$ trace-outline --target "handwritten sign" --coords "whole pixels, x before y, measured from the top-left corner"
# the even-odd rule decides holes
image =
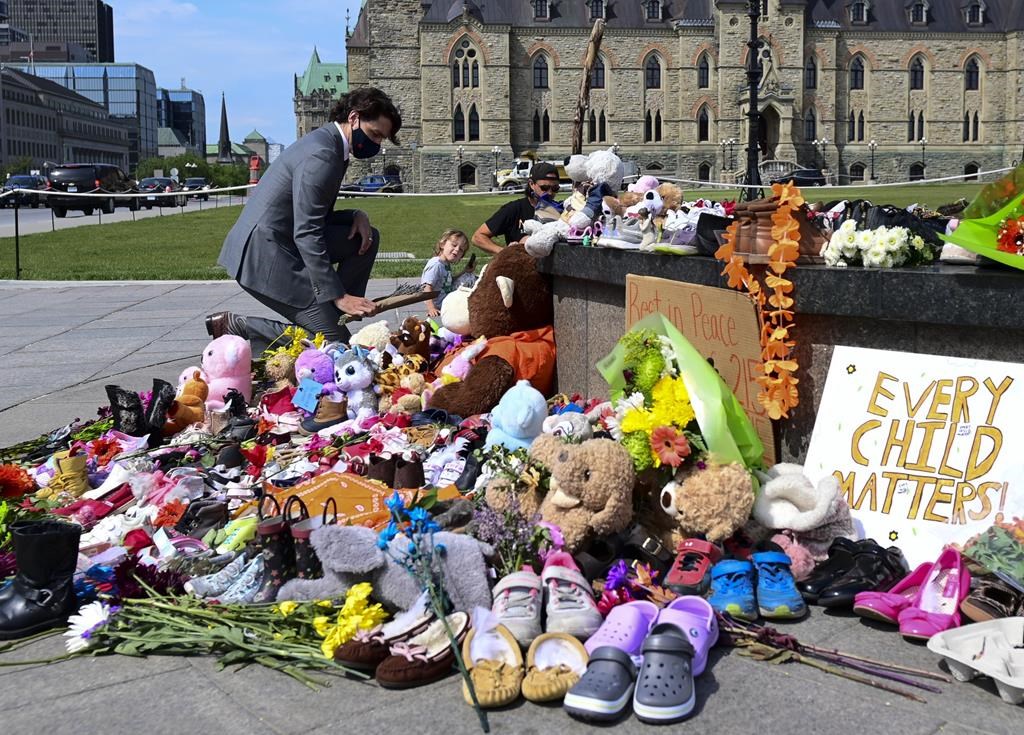
[[[775,444],[771,422],[757,398],[761,387],[754,381],[763,374],[760,341],[760,330],[755,306],[749,297],[734,291],[651,277],[626,275],[626,329],[650,314],[661,313],[713,364],[751,419],[765,448],[765,460],[771,465],[776,461],[774,449]]]
[[[1019,454],[1024,432],[1019,423],[1024,410],[1024,365],[838,346],[834,351],[806,461],[806,471],[812,481],[831,473],[839,480],[860,531],[880,543],[898,545],[912,564],[933,560],[947,543],[961,544],[1004,518],[1024,515],[1024,465]]]

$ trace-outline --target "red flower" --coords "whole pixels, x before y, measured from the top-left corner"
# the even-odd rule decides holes
[[[122,446],[116,439],[102,437],[90,442],[87,446],[87,452],[95,457],[97,467],[106,467],[122,450]]]
[[[1015,254],[1020,255],[1024,254],[1024,217],[1017,218],[1009,218],[1003,221],[1000,225],[998,233],[998,250]]]
[[[176,525],[185,512],[187,507],[185,503],[178,499],[173,499],[161,507],[153,523],[153,527],[172,527]]]
[[[691,449],[685,435],[670,426],[659,426],[652,431],[650,442],[653,451],[662,464],[675,468],[682,464],[684,458],[690,455]]]
[[[0,465],[0,498],[17,498],[34,491],[35,483],[25,469],[13,464]]]

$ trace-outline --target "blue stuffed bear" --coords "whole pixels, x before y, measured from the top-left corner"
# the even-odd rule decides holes
[[[536,437],[542,433],[543,423],[547,415],[547,404],[543,395],[531,385],[529,381],[521,380],[504,394],[491,413],[491,427],[485,442],[485,449],[499,444],[511,450],[530,447]]]

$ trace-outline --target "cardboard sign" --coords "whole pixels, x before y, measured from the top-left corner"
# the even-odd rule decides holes
[[[662,313],[717,370],[749,416],[765,449],[765,461],[772,465],[775,461],[775,443],[771,421],[757,399],[760,387],[754,380],[763,374],[760,339],[760,328],[754,303],[745,295],[735,291],[651,277],[630,275],[626,276],[626,329],[652,313]]]
[[[901,548],[911,565],[934,560],[945,544],[962,544],[998,521],[1024,515],[1024,462],[1020,456],[1024,433],[1024,365],[837,346],[834,351],[805,465],[807,475],[814,481],[832,473],[840,482],[860,533],[884,545],[893,544]]]

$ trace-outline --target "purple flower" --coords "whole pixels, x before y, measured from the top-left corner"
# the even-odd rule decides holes
[[[612,565],[607,574],[605,588],[614,590],[626,587],[629,581],[629,568],[625,561],[620,559]]]

